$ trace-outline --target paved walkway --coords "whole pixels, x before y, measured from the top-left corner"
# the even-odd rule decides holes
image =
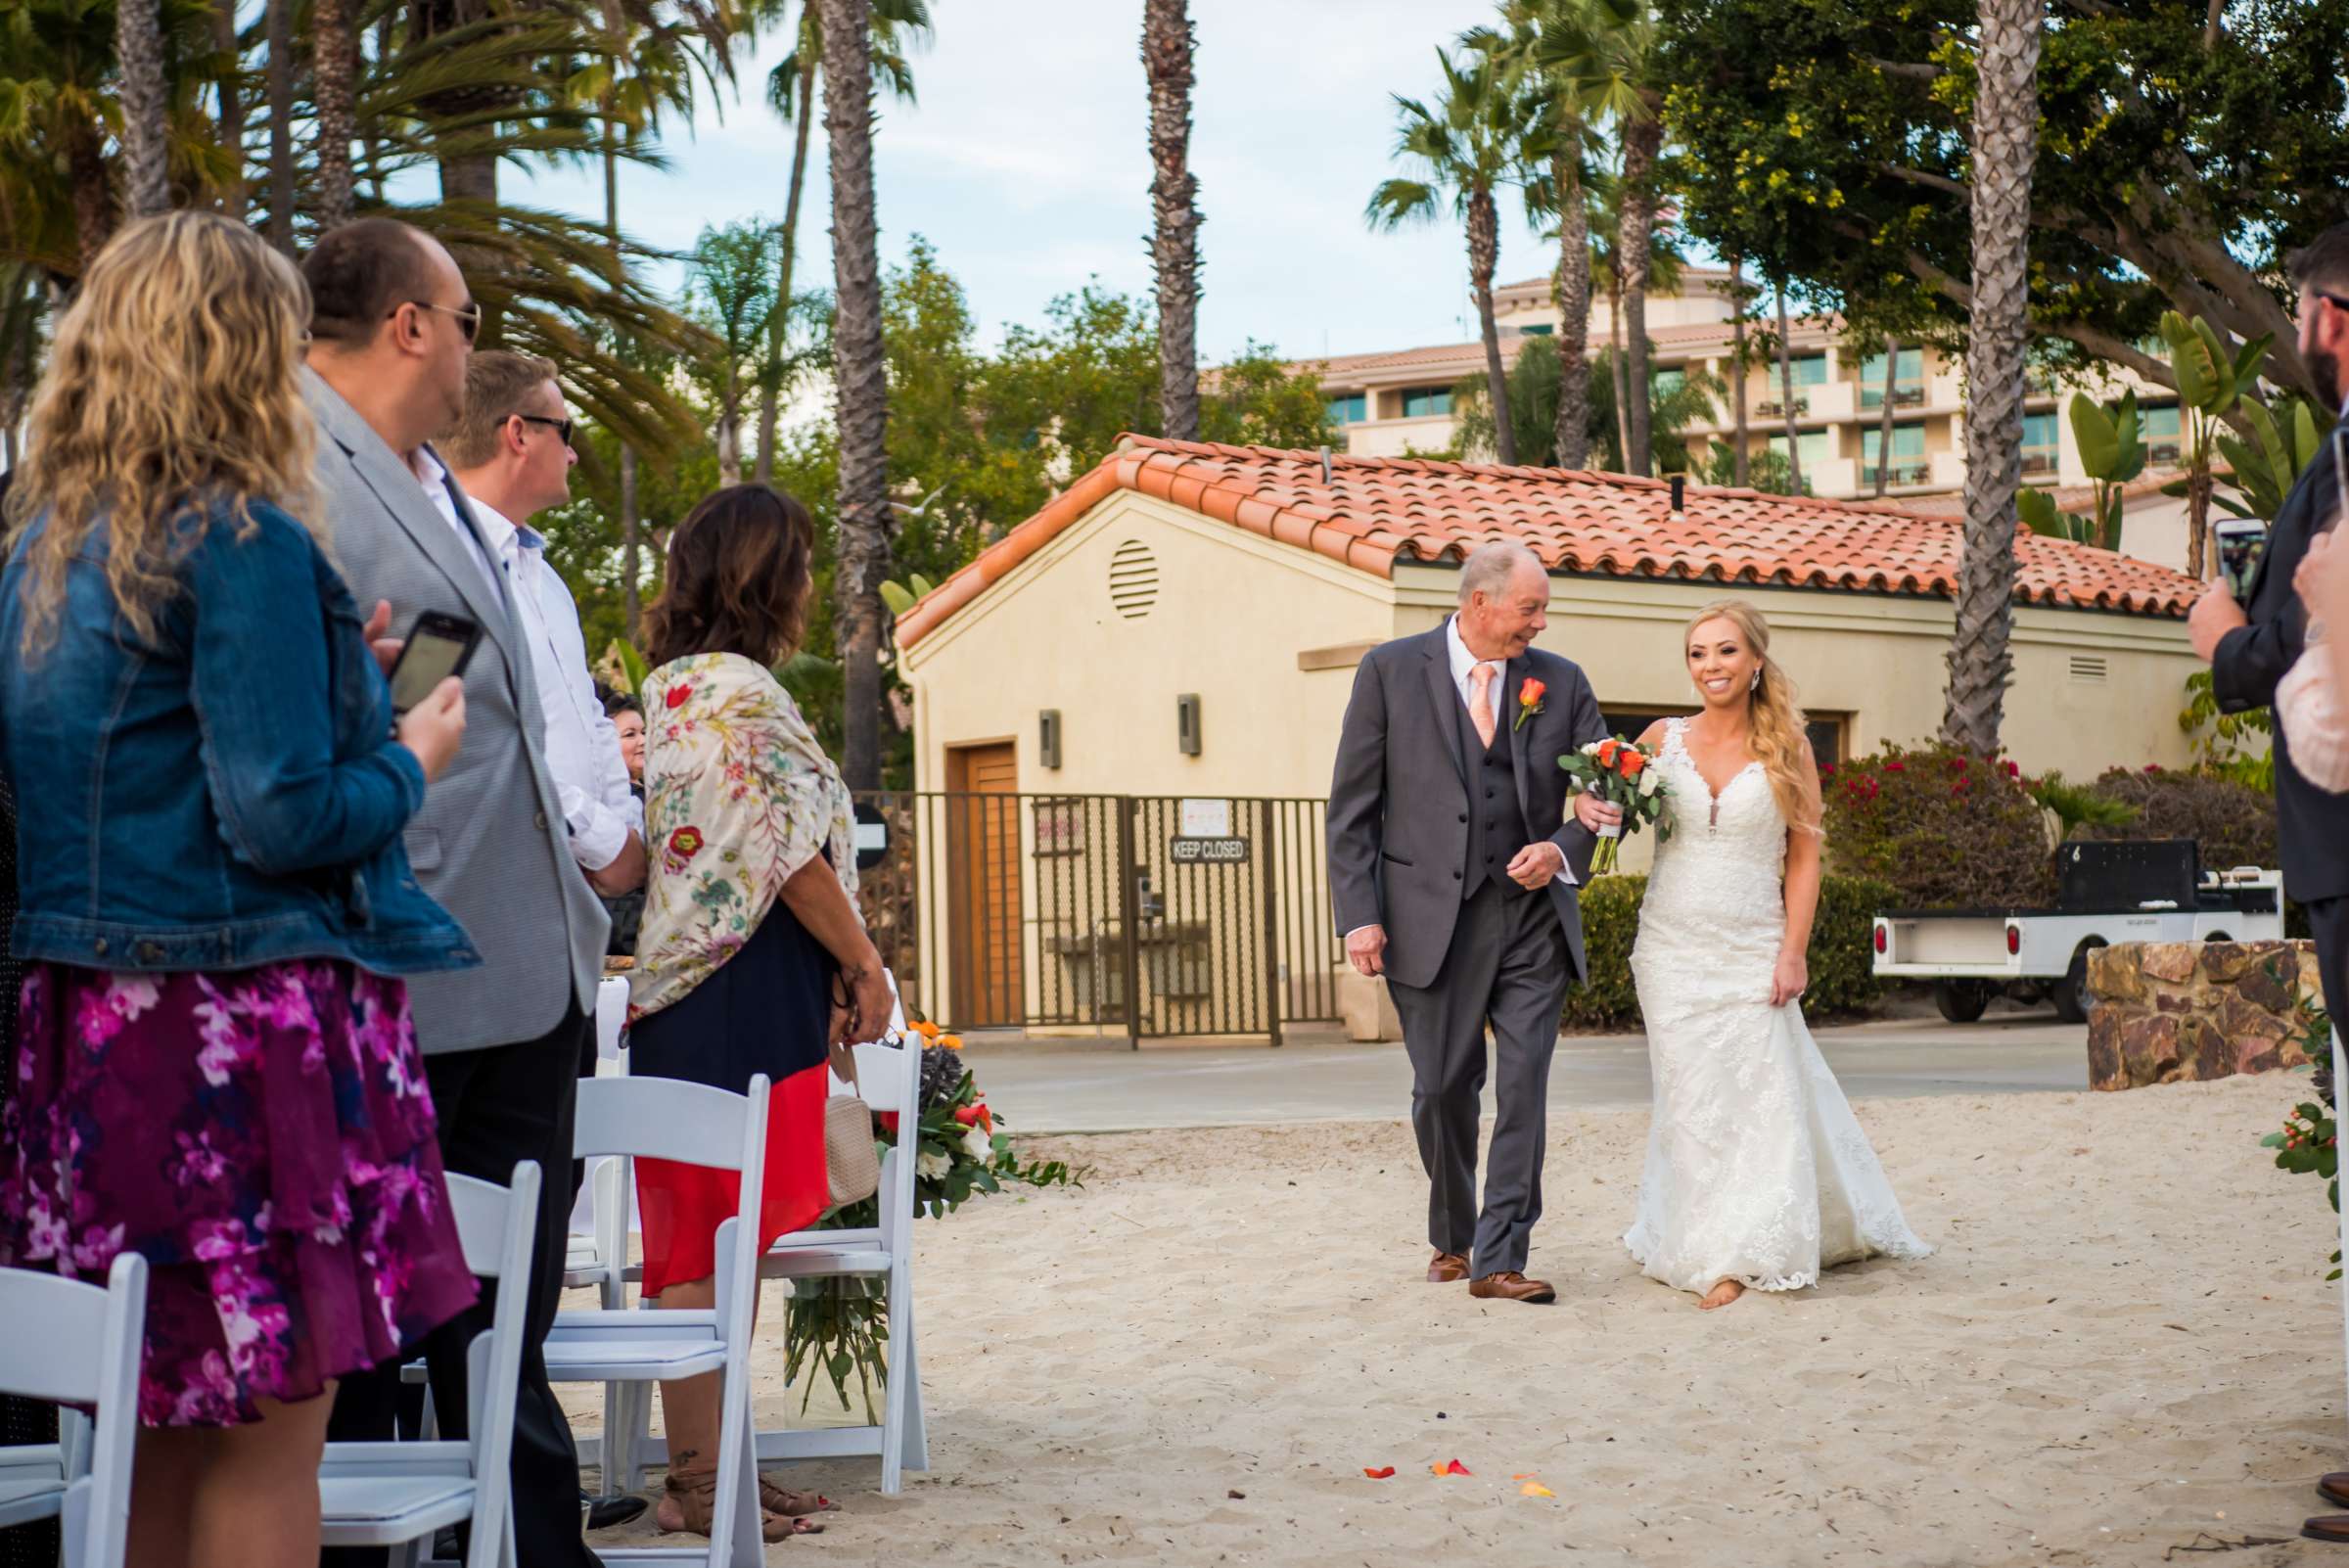
[[[1153,1043],[1134,1053],[1121,1037],[1107,1041],[1049,1039],[972,1036],[967,1054],[990,1097],[1023,1132],[1086,1132],[1404,1118],[1408,1110],[1410,1073],[1401,1044],[1359,1045],[1321,1035],[1282,1046]],[[1852,1099],[2086,1089],[2085,1028],[2060,1024],[2044,1010],[1994,1015],[1972,1026],[1953,1026],[1934,1018],[1901,1018],[1819,1031],[1821,1049]],[[1627,1107],[1646,1105],[1649,1089],[1645,1040],[1639,1036],[1562,1037],[1549,1080],[1553,1106]]]

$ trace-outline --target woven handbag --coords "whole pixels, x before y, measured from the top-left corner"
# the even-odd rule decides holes
[[[853,1049],[844,1044],[831,1049],[832,1070],[850,1084],[852,1093],[830,1095],[826,1100],[824,1121],[825,1158],[829,1204],[834,1210],[874,1196],[881,1181],[872,1112],[858,1092]]]

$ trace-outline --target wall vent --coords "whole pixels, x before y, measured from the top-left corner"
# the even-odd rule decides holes
[[[1140,541],[1129,539],[1119,545],[1112,557],[1109,574],[1110,598],[1118,613],[1126,619],[1138,619],[1147,615],[1155,604],[1160,587],[1157,563],[1149,548]]]
[[[2105,656],[2075,654],[2068,658],[2069,676],[2072,682],[2083,684],[2104,684],[2108,674],[2108,663]]]

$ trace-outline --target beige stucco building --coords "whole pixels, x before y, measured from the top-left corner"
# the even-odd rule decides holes
[[[1551,569],[1550,623],[1540,643],[1583,666],[1615,727],[1634,734],[1651,717],[1694,708],[1681,654],[1683,624],[1696,607],[1731,592],[1760,606],[1774,627],[1774,654],[1798,681],[1822,760],[1931,737],[1941,717],[1959,528],[1950,520],[1819,500],[1691,488],[1652,481],[1456,465],[1339,458],[1137,438],[898,620],[899,668],[913,690],[919,791],[1026,798],[963,850],[966,911],[991,899],[992,958],[959,962],[1020,964],[1024,997],[1066,985],[1035,933],[1055,923],[1040,906],[1066,809],[1033,797],[1140,796],[1234,802],[1244,836],[1260,796],[1316,801],[1325,794],[1342,716],[1361,653],[1381,641],[1437,626],[1455,603],[1458,560],[1479,541],[1506,536],[1530,544]],[[2196,585],[2169,570],[2093,549],[2024,536],[2004,738],[2023,767],[2088,777],[2111,765],[2188,762],[2177,719],[2193,661],[2182,617]],[[1317,844],[1285,846],[1275,893],[1286,908],[1311,899]],[[1293,988],[1319,960],[1260,956],[1282,932],[1258,932],[1231,984],[1265,986],[1265,962],[1295,967],[1274,982]],[[1228,894],[1242,904],[1266,893],[1262,845]],[[1138,853],[1164,861],[1163,832],[1141,817]],[[1203,868],[1159,865],[1161,890]],[[1012,888],[979,861],[992,855],[1011,864]]]

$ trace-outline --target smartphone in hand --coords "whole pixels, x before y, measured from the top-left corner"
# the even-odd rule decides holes
[[[2268,543],[2269,524],[2259,519],[2231,518],[2215,521],[2212,526],[2212,546],[2219,577],[2237,601],[2247,606],[2260,560]]]
[[[394,715],[404,715],[427,697],[445,678],[462,675],[483,634],[479,623],[463,617],[435,611],[424,611],[418,616],[389,675]]]

